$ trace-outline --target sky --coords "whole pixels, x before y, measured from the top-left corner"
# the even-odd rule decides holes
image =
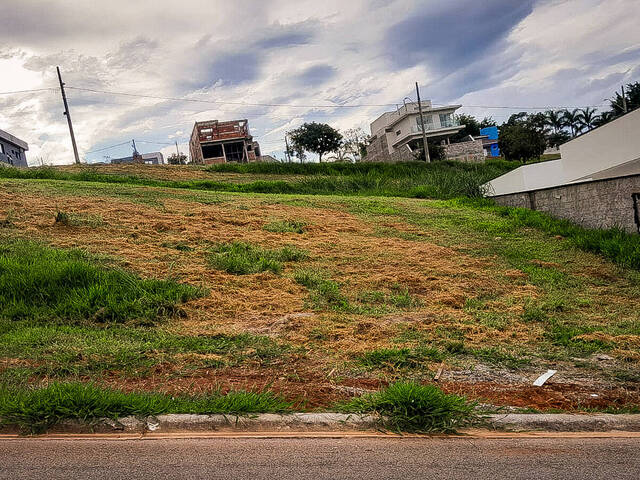
[[[368,132],[370,122],[408,97],[415,100],[415,82],[419,82],[422,98],[437,104],[463,104],[458,113],[492,117],[500,123],[524,108],[602,106],[622,84],[640,80],[640,0],[300,0],[174,0],[89,2],[85,0],[3,0],[0,16],[0,127],[29,143],[29,165],[73,163],[73,155],[56,76],[56,66],[61,66],[81,159],[92,163],[132,154],[129,144],[106,148],[135,139],[140,152],[162,151],[166,156],[177,149],[188,153],[188,140],[195,121],[248,119],[253,137],[261,143],[262,151],[282,158],[284,132],[309,121],[325,122],[341,130],[360,127]]]

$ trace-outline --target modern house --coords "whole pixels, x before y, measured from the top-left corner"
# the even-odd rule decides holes
[[[0,164],[4,164],[19,167],[28,167],[25,153],[28,149],[28,144],[14,136],[3,130],[0,130]]]
[[[371,124],[371,137],[367,149],[367,154],[363,161],[374,162],[390,162],[415,160],[414,152],[422,149],[422,125],[418,102],[408,103],[394,111],[384,113]],[[455,118],[454,113],[462,105],[453,105],[434,107],[430,100],[421,101],[427,138],[435,142],[448,144],[450,136],[464,128]]]
[[[260,161],[260,148],[258,142],[254,142],[249,130],[247,119],[221,122],[214,120],[195,123],[190,140],[190,147],[191,161],[196,164],[208,164],[232,162],[246,163]]]
[[[640,122],[640,108],[575,138],[560,146],[561,159],[522,166],[486,184],[487,196],[493,197],[498,204],[528,208],[547,212],[558,217],[565,218],[588,228],[605,228],[618,227],[630,232],[640,232]]]
[[[134,163],[141,164],[164,164],[164,158],[162,152],[155,152],[143,154],[139,154],[136,150],[132,156],[119,158],[111,159],[110,164],[130,164]]]

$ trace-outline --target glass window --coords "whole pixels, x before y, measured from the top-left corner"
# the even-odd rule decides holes
[[[0,144],[0,153],[4,154],[5,153],[4,146],[1,142]]]
[[[453,117],[451,113],[447,113],[449,114],[439,114],[440,123],[442,128],[451,127],[453,126]]]
[[[424,115],[424,119],[426,124],[426,129],[428,130],[433,128],[433,120],[432,115]],[[422,123],[422,122],[420,115],[416,116],[416,123],[419,130],[421,129]]]

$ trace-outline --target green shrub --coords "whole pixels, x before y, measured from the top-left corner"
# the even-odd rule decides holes
[[[213,247],[209,256],[210,265],[215,268],[221,270],[237,275],[253,274],[265,271],[270,271],[277,274],[281,272],[283,266],[283,262],[294,262],[304,260],[309,254],[305,251],[293,246],[286,246],[277,250],[266,249],[243,242],[236,241],[229,243],[222,243],[218,244]]]
[[[102,388],[92,384],[70,383],[53,383],[43,388],[35,389],[13,388],[0,385],[0,419],[4,425],[17,425],[35,432],[40,432],[66,419],[90,420],[100,418],[116,418],[131,415],[144,416],[171,413],[186,413],[209,414],[221,413],[238,415],[265,412],[283,412],[289,410],[292,404],[269,392],[241,391],[230,392],[225,395],[219,392],[193,396],[184,395],[174,396],[157,393],[126,393],[117,390]]]
[[[26,241],[11,241],[0,246],[0,318],[15,320],[25,319],[37,322],[88,323],[120,323],[130,321],[145,324],[153,324],[178,312],[180,304],[203,294],[201,289],[167,280],[145,279],[119,269],[107,267],[96,263],[95,259],[78,250],[61,250]]]
[[[398,431],[433,432],[454,432],[459,428],[469,426],[477,420],[477,416],[474,412],[475,405],[467,401],[465,397],[445,393],[433,385],[421,385],[416,383],[398,382],[379,392],[357,398],[345,404],[340,405],[340,409],[347,412],[370,413],[377,413],[387,418],[386,427]]]

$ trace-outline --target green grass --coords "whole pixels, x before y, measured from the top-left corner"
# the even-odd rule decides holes
[[[70,383],[53,383],[43,388],[11,388],[0,385],[0,415],[1,423],[7,425],[16,425],[33,432],[40,432],[66,419],[92,420],[99,418],[117,418],[130,415],[143,416],[173,413],[216,414],[229,414],[242,415],[267,412],[275,413],[290,411],[292,404],[269,392],[245,391],[233,391],[226,394],[215,392],[204,395],[192,396],[185,395],[173,396],[157,393],[143,393],[137,392],[127,393],[90,384]]]
[[[450,433],[472,424],[477,420],[477,416],[474,412],[474,404],[467,401],[465,397],[445,393],[433,385],[423,385],[406,382],[399,382],[389,386],[384,390],[357,398],[339,406],[342,411],[362,413],[376,413],[387,417],[386,427],[398,431],[421,432],[429,433],[434,432],[441,432]]]
[[[119,375],[129,377],[139,377],[151,374],[158,365],[170,365],[176,368],[175,372],[234,366],[249,362],[257,362],[267,366],[291,350],[289,346],[264,336],[246,334],[230,335],[223,334],[194,336],[173,334],[157,328],[130,327],[118,325],[102,328],[72,325],[35,325],[29,321],[0,320],[0,350],[3,356],[24,362],[24,371],[33,377],[88,377],[98,378],[107,372],[115,372]],[[12,375],[7,368],[5,374]]]
[[[410,369],[422,367],[429,362],[439,362],[443,360],[444,356],[442,352],[436,348],[427,346],[420,346],[415,348],[385,348],[373,350],[365,353],[358,359],[358,363],[368,368],[377,368]]]
[[[565,220],[554,218],[542,212],[527,209],[497,206],[493,201],[484,199],[456,199],[445,203],[452,207],[462,207],[480,211],[493,213],[497,216],[493,222],[493,233],[500,235],[510,235],[522,228],[534,228],[549,235],[563,237],[582,250],[599,254],[621,266],[640,270],[640,235],[629,234],[619,229],[586,229],[570,222]],[[524,249],[518,249],[516,253],[521,255]]]
[[[257,273],[265,271],[270,271],[277,274],[281,272],[285,262],[295,262],[307,259],[308,253],[305,251],[293,246],[286,246],[276,250],[268,249],[242,242],[236,241],[229,243],[221,243],[212,247],[209,257],[209,262],[212,267],[221,270],[237,275],[244,275]]]
[[[55,218],[55,222],[62,225],[74,227],[87,226],[95,228],[103,225],[105,223],[100,215],[86,215],[74,213],[70,213],[62,211],[58,211]]]
[[[330,310],[348,312],[353,309],[347,297],[341,292],[341,288],[339,283],[329,279],[325,273],[313,269],[305,268],[294,271],[294,280],[308,289],[310,293],[309,299],[312,307],[317,310]]]
[[[168,280],[144,279],[123,270],[102,265],[94,258],[79,250],[61,250],[22,240],[9,240],[0,245],[0,319],[19,320],[28,320],[33,322],[89,324],[124,323],[154,324],[179,312],[180,304],[204,294],[201,289]]]
[[[304,233],[306,225],[304,222],[293,220],[286,220],[282,221],[275,221],[265,224],[263,227],[264,230],[275,233],[295,233],[300,234]]]
[[[257,163],[242,165],[227,164],[211,166],[205,169],[212,173],[229,171],[241,173],[307,175],[303,180],[260,180],[241,184],[210,180],[194,180],[176,181],[144,178],[132,175],[116,175],[101,173],[98,168],[75,173],[62,171],[51,167],[24,169],[9,167],[0,167],[0,178],[67,180],[75,181],[129,184],[157,187],[218,191],[223,192],[291,194],[394,196],[422,198],[453,198],[459,196],[479,197],[484,193],[481,186],[488,181],[518,166],[516,162],[496,161],[492,160],[484,164],[470,164],[448,161],[430,163],[412,162],[393,164],[383,163],[333,164],[267,164]]]

